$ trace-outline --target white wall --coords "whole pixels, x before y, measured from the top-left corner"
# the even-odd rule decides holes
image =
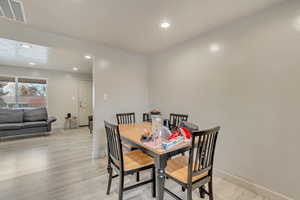
[[[101,147],[101,155],[106,150],[104,125],[103,121],[105,120],[116,124],[116,113],[125,112],[135,112],[137,121],[142,121],[142,113],[149,111],[148,102],[148,88],[147,79],[148,75],[147,66],[147,61],[144,57],[136,56],[125,56],[119,60],[107,61],[109,60],[96,59],[96,63],[93,74],[95,81],[95,107],[94,114],[96,121],[100,122],[94,127],[96,132],[100,132],[99,139],[95,142],[99,142]],[[104,100],[104,94],[107,94],[107,100]]]
[[[91,54],[95,56],[94,65],[93,83],[94,99],[94,115],[95,119],[94,123],[93,148],[93,155],[95,158],[102,155],[105,148],[104,144],[105,138],[103,130],[103,119],[111,120],[112,114],[113,113],[121,111],[134,111],[138,114],[145,110],[148,110],[148,92],[147,81],[144,81],[146,75],[147,61],[145,56],[136,53],[109,47],[92,42],[88,42],[77,39],[29,28],[25,24],[24,26],[0,19],[0,37],[22,41],[30,42],[36,44],[52,47],[74,50]],[[107,92],[109,94],[109,98],[107,102],[103,102],[103,92]],[[107,70],[103,70],[103,61],[109,63],[109,67]],[[119,103],[115,106],[115,102]],[[122,86],[122,88],[116,88]]]
[[[150,106],[160,108],[164,113],[175,112],[190,114],[191,120],[199,124],[201,128],[206,128],[220,124],[221,130],[216,155],[216,168],[220,169],[296,199],[300,199],[299,180],[300,161],[299,157],[300,131],[299,125],[300,99],[299,87],[300,83],[300,32],[293,27],[294,20],[300,15],[300,2],[291,1],[291,3],[283,4],[267,10],[262,13],[246,18],[207,33],[189,41],[153,55],[150,68]],[[217,41],[221,46],[221,51],[217,53],[210,53],[209,45]]]
[[[0,75],[8,75],[24,77],[47,78],[48,80],[48,86],[47,90],[48,98],[47,96],[48,104],[48,110],[49,116],[54,116],[58,118],[57,122],[55,122],[53,127],[58,128],[64,128],[64,118],[66,115],[66,113],[72,113],[72,115],[78,116],[78,86],[80,80],[88,80],[92,81],[92,75],[84,74],[80,74],[50,70],[42,70],[30,68],[15,67],[9,66],[0,66]]]

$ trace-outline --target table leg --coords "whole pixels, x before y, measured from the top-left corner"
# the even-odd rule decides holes
[[[163,200],[164,198],[164,190],[165,176],[166,158],[159,156],[156,158],[155,159],[155,166],[157,171],[156,174],[156,193],[157,191],[156,199],[159,200]]]

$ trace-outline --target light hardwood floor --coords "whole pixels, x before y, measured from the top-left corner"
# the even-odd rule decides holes
[[[64,131],[55,131],[50,136],[46,136],[24,139],[5,141],[0,143],[0,200],[103,200],[101,199],[112,200],[117,199],[118,183],[118,178],[113,181],[111,193],[108,197],[105,193],[107,182],[106,159],[101,159],[95,160],[91,159],[92,137],[89,133],[87,128],[80,128],[80,129]],[[215,177],[214,181],[215,193],[215,200],[268,200],[241,187],[239,187],[220,178]],[[150,189],[150,185],[130,191],[124,193],[124,199],[137,200],[148,200],[152,199]],[[183,198],[185,194],[181,192],[181,188],[170,180],[166,180],[166,186]],[[126,184],[134,183],[135,176],[128,176],[125,180]],[[198,192],[194,191],[193,199],[200,200]],[[145,172],[142,176],[142,178],[150,176],[150,172]],[[165,199],[172,200],[174,199],[166,194]]]

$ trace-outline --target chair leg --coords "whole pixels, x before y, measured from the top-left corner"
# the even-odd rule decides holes
[[[119,200],[123,200],[123,196],[124,184],[124,176],[121,172],[120,174],[120,178],[119,187]]]
[[[152,170],[152,181],[153,179],[152,186],[152,197],[155,198],[156,196],[156,174],[155,170],[156,172],[155,167],[153,167]]]
[[[107,169],[109,174],[109,177],[107,190],[106,194],[109,195],[111,186],[112,179],[112,175],[113,171],[111,167],[107,167],[109,168]]]
[[[136,177],[136,182],[139,182],[140,180],[140,174],[141,173],[137,172]]]
[[[187,200],[192,200],[192,189],[193,188],[189,187],[187,189]]]
[[[212,180],[208,183],[209,187],[209,200],[213,200],[214,199],[213,192],[213,184]]]
[[[204,185],[199,188],[200,198],[204,199],[205,197],[205,192],[202,190],[205,190],[205,185]]]

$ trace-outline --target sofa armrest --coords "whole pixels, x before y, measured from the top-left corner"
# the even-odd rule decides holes
[[[57,119],[54,117],[48,117],[47,124],[48,131],[51,131],[52,130],[52,126],[51,126],[53,122],[55,122]]]
[[[57,119],[54,117],[48,117],[47,123],[52,123],[56,121]]]

